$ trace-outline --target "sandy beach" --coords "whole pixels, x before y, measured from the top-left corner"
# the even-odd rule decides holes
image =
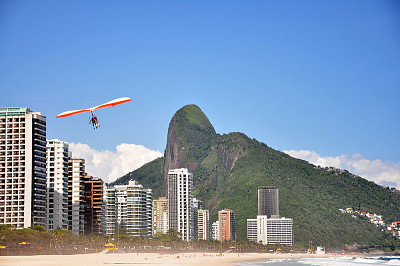
[[[327,257],[335,255],[298,254],[300,253],[282,254],[254,253],[229,253],[225,254],[211,253],[177,253],[173,254],[153,253],[122,253],[106,254],[102,251],[101,253],[91,254],[65,255],[48,255],[26,256],[6,256],[0,257],[0,265],[152,265],[156,264],[163,265],[205,265],[209,266],[214,265],[233,265],[236,263],[246,261],[276,259],[290,258],[319,257]]]

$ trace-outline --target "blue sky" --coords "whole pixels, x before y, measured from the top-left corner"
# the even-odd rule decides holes
[[[114,151],[116,146],[122,143],[139,144],[151,149],[163,152],[166,142],[168,124],[175,111],[187,104],[197,104],[209,118],[218,133],[242,132],[278,150],[313,151],[321,157],[360,153],[365,160],[400,164],[400,3],[396,1],[12,1],[2,0],[0,4],[0,106],[26,106],[47,116],[47,138],[56,138],[70,142],[88,144],[92,149]],[[112,99],[125,96],[133,98],[133,102],[95,112],[100,119],[101,129],[94,131],[87,123],[89,115],[83,114],[56,120],[56,115],[64,111],[97,105]]]

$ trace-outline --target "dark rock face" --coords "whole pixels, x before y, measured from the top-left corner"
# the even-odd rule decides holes
[[[222,161],[224,165],[228,172],[232,172],[231,171],[233,168],[238,157],[237,153],[233,150],[228,150],[227,148],[222,145],[218,145],[217,150],[218,157],[221,158]]]
[[[169,125],[165,152],[164,169],[163,168],[165,182],[167,181],[167,177],[169,169],[186,168],[193,173],[197,168],[200,161],[207,156],[209,150],[214,142],[216,137],[216,133],[214,128],[208,119],[198,106],[194,105],[186,105],[176,112]],[[166,188],[163,195],[166,195]]]

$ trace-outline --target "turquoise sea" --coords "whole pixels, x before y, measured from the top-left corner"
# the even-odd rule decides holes
[[[261,261],[245,262],[236,264],[236,265],[245,266],[256,265],[254,266],[287,265],[291,266],[306,265],[315,265],[320,266],[325,265],[329,266],[344,265],[400,265],[400,256],[381,256],[361,257],[341,256],[336,257],[320,258],[308,258],[286,259],[272,259],[265,261]]]

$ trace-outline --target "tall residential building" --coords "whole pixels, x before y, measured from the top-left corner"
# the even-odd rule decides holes
[[[116,198],[116,226],[116,230],[115,234],[119,234],[121,227],[124,231],[126,229],[127,209],[127,185],[119,185],[115,186],[116,190],[115,194]]]
[[[114,187],[109,187],[105,184],[103,187],[103,209],[102,230],[104,235],[115,235],[117,226],[117,207],[116,188]]]
[[[247,219],[247,240],[253,242],[257,242],[257,219]]]
[[[168,232],[168,201],[166,197],[161,197],[158,199],[153,200],[153,218],[152,216],[153,222],[152,220],[153,226],[152,233],[153,235],[162,234],[167,234]]]
[[[215,240],[219,240],[219,221],[214,221],[216,222],[212,223],[212,239]]]
[[[51,231],[56,230],[68,230],[68,160],[69,146],[67,142],[62,141],[55,139],[51,140],[47,140],[46,150],[47,148],[47,202],[46,221],[47,229]]]
[[[193,230],[193,236],[192,240],[198,240],[198,226],[199,228],[198,219],[198,211],[202,209],[203,209],[203,203],[202,201],[195,198],[193,198],[193,207],[192,212]]]
[[[152,193],[151,189],[146,189],[136,181],[129,181],[128,185],[119,185],[112,187],[104,187],[104,200],[103,223],[105,224],[103,227],[104,233],[108,235],[117,235],[122,232],[132,236],[150,237],[152,230]]]
[[[167,183],[168,206],[169,222],[169,228],[181,233],[182,235],[182,240],[190,241],[194,239],[193,230],[194,232],[193,223],[193,197],[192,193],[193,187],[193,175],[185,168],[169,170],[168,174]]]
[[[266,245],[267,244],[272,244],[293,245],[293,220],[290,218],[269,218],[265,215],[261,216],[257,216],[257,226],[258,230],[257,238],[257,242],[261,242]]]
[[[199,209],[198,212],[198,240],[209,240],[211,239],[211,235],[210,220],[209,210],[207,210]]]
[[[102,208],[102,197],[103,183],[102,179],[95,177],[90,176],[85,174],[84,181],[84,196],[85,194],[84,201],[84,221],[85,219],[84,228],[84,234],[92,234],[99,235],[101,234]]]
[[[235,215],[234,211],[227,209],[225,209],[218,212],[219,218],[219,241],[225,241],[235,240],[236,238],[236,232],[235,228],[236,226],[235,219]]]
[[[198,210],[204,209],[203,208],[203,202],[201,200],[194,198],[193,199],[193,208],[194,208]]]
[[[127,234],[131,236],[143,237],[147,238],[151,236],[152,230],[152,189],[146,189],[136,181],[129,181],[127,187],[127,191],[126,206],[127,210],[126,219],[126,226]]]
[[[269,217],[267,218],[279,218],[279,192],[278,188],[265,186],[266,187],[260,187],[258,190],[258,215],[265,215]]]
[[[68,166],[68,230],[71,230],[75,234],[84,234],[84,178],[86,176],[85,169],[85,159],[69,159]]]
[[[38,112],[33,112],[28,108],[0,108],[0,224],[10,224],[18,228],[25,228],[35,225],[46,226],[46,118]]]

